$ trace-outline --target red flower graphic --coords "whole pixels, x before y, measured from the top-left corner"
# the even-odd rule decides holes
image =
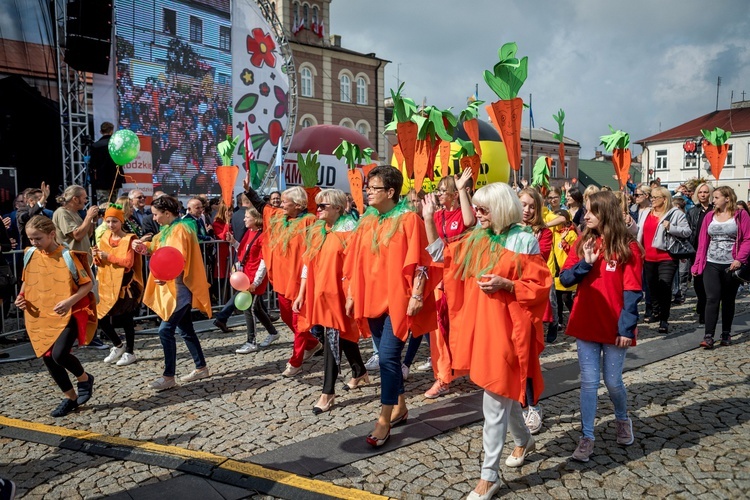
[[[255,28],[247,38],[247,50],[251,57],[250,61],[253,66],[261,68],[264,63],[270,67],[274,67],[276,62],[276,57],[273,52],[276,47],[273,37],[269,33],[265,33],[259,28]]]

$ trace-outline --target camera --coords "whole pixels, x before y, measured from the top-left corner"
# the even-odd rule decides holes
[[[104,217],[106,211],[107,210],[103,208],[99,208],[98,213],[99,217]]]

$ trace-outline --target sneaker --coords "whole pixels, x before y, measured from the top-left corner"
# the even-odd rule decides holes
[[[87,373],[88,376],[88,380],[84,382],[77,382],[77,391],[78,395],[77,400],[77,404],[80,405],[84,404],[90,399],[93,394],[94,377],[90,374]]]
[[[245,354],[257,351],[258,347],[256,343],[252,342],[246,342],[246,343],[236,350],[235,352],[239,354]]]
[[[278,334],[269,334],[259,345],[259,347],[267,347],[269,346],[277,340],[281,336]]]
[[[53,417],[62,417],[67,415],[75,410],[78,406],[77,401],[70,399],[66,397],[61,402],[56,409],[52,411],[50,415]]]
[[[547,330],[545,341],[549,344],[553,343],[556,341],[558,334],[558,328],[559,328],[557,323],[549,323]]]
[[[298,374],[302,371],[302,367],[294,367],[289,363],[286,364],[286,369],[282,372],[282,376],[286,377],[290,377],[294,376]]]
[[[523,464],[527,455],[535,450],[535,442],[534,437],[530,435],[527,442],[525,446],[516,446],[512,453],[507,457],[505,464],[509,467],[521,467]]]
[[[116,364],[118,366],[126,366],[134,363],[137,361],[137,357],[133,354],[125,352],[120,359]]]
[[[541,407],[529,406],[528,410],[525,413],[524,419],[527,426],[531,434],[534,435],[539,433],[542,427],[542,411]]]
[[[232,330],[227,326],[226,322],[223,321],[218,318],[213,321],[213,325],[215,326],[224,333],[230,333]]]
[[[590,457],[593,452],[594,448],[594,440],[589,438],[584,437],[580,440],[576,449],[573,453],[571,459],[582,462],[588,462]]]
[[[176,383],[174,377],[170,377],[168,378],[163,376],[156,379],[149,384],[149,387],[158,391],[161,391],[175,387]]]
[[[14,500],[16,491],[16,486],[14,482],[7,479],[0,478],[0,500]]]
[[[104,363],[116,363],[121,357],[125,351],[125,346],[124,344],[119,347],[113,346],[110,350],[110,354],[104,358]]]
[[[663,334],[667,334],[668,332],[669,326],[667,321],[661,321],[658,329],[658,333]]]
[[[446,394],[450,391],[449,384],[443,384],[440,380],[436,380],[432,387],[424,393],[424,397],[430,399],[435,399]]]
[[[379,368],[379,356],[378,354],[374,354],[365,364],[365,368],[367,371],[371,371],[378,370]]]
[[[724,332],[723,334],[722,332],[720,344],[722,346],[727,346],[731,345],[731,334],[729,333]]]
[[[431,358],[428,358],[427,361],[417,366],[416,369],[418,371],[428,371],[432,370],[432,365]]]
[[[616,420],[616,429],[617,443],[624,446],[632,445],[635,439],[633,434],[632,425],[632,421],[629,417],[628,419],[624,421]]]
[[[703,340],[700,344],[700,347],[702,347],[705,349],[713,349],[714,345],[714,341],[713,337],[706,335]]]
[[[303,356],[303,361],[306,361],[312,357],[321,350],[322,350],[323,346],[320,342],[318,342],[315,347],[309,350],[305,350]]]
[[[402,373],[403,380],[406,381],[408,380],[410,372],[410,368],[406,365],[402,363],[401,369]]]
[[[107,345],[106,345],[100,340],[96,337],[94,337],[90,343],[83,347],[88,348],[100,350],[104,350],[108,349]]]
[[[279,315],[269,315],[269,318],[272,323],[279,321],[280,317]]]
[[[206,378],[210,376],[208,368],[204,367],[203,369],[195,369],[191,372],[180,379],[183,382],[190,382]]]

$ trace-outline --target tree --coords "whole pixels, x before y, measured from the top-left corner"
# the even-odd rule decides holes
[[[207,72],[200,67],[200,58],[197,52],[188,44],[175,37],[169,43],[169,47],[167,53],[167,72],[187,75],[195,77],[201,77]]]

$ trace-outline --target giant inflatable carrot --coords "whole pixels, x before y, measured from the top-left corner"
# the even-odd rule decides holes
[[[607,151],[612,152],[612,159],[616,175],[621,189],[625,188],[628,179],[630,166],[632,160],[629,148],[630,135],[620,130],[616,130],[610,125],[611,134],[600,137],[601,143]]]
[[[481,157],[482,153],[479,135],[479,125],[478,121],[479,107],[485,101],[478,100],[474,100],[460,113],[459,118],[462,124],[464,130],[474,146],[476,153]]]
[[[417,109],[416,105],[412,99],[407,98],[402,95],[402,91],[404,84],[401,84],[396,92],[390,90],[393,102],[393,120],[385,130],[396,130],[398,144],[404,159],[406,171],[409,177],[413,176],[414,164],[414,159],[418,130],[418,125],[411,119]]]
[[[517,96],[527,76],[528,58],[524,57],[519,60],[516,56],[517,46],[514,42],[504,44],[498,51],[499,61],[494,67],[492,72],[484,71],[484,78],[489,87],[496,93],[500,100],[490,104],[486,109],[505,146],[509,163],[512,169],[516,171],[520,170],[521,164],[521,122],[523,107],[523,100]]]
[[[729,145],[726,142],[732,133],[717,127],[710,131],[702,128],[701,132],[705,139],[702,144],[704,153],[710,165],[712,175],[718,180],[727,158]]]
[[[361,174],[357,167],[362,166],[363,170],[367,167],[372,168],[371,156],[374,151],[370,148],[361,149],[359,145],[344,140],[332,153],[339,159],[344,158],[349,168],[347,174],[350,186],[350,192],[360,214],[364,213],[363,179]]]
[[[558,148],[559,160],[559,164],[564,172],[565,158],[564,131],[564,125],[565,113],[563,109],[560,109],[557,115],[552,115],[558,125],[558,133],[552,135],[559,143]]]

